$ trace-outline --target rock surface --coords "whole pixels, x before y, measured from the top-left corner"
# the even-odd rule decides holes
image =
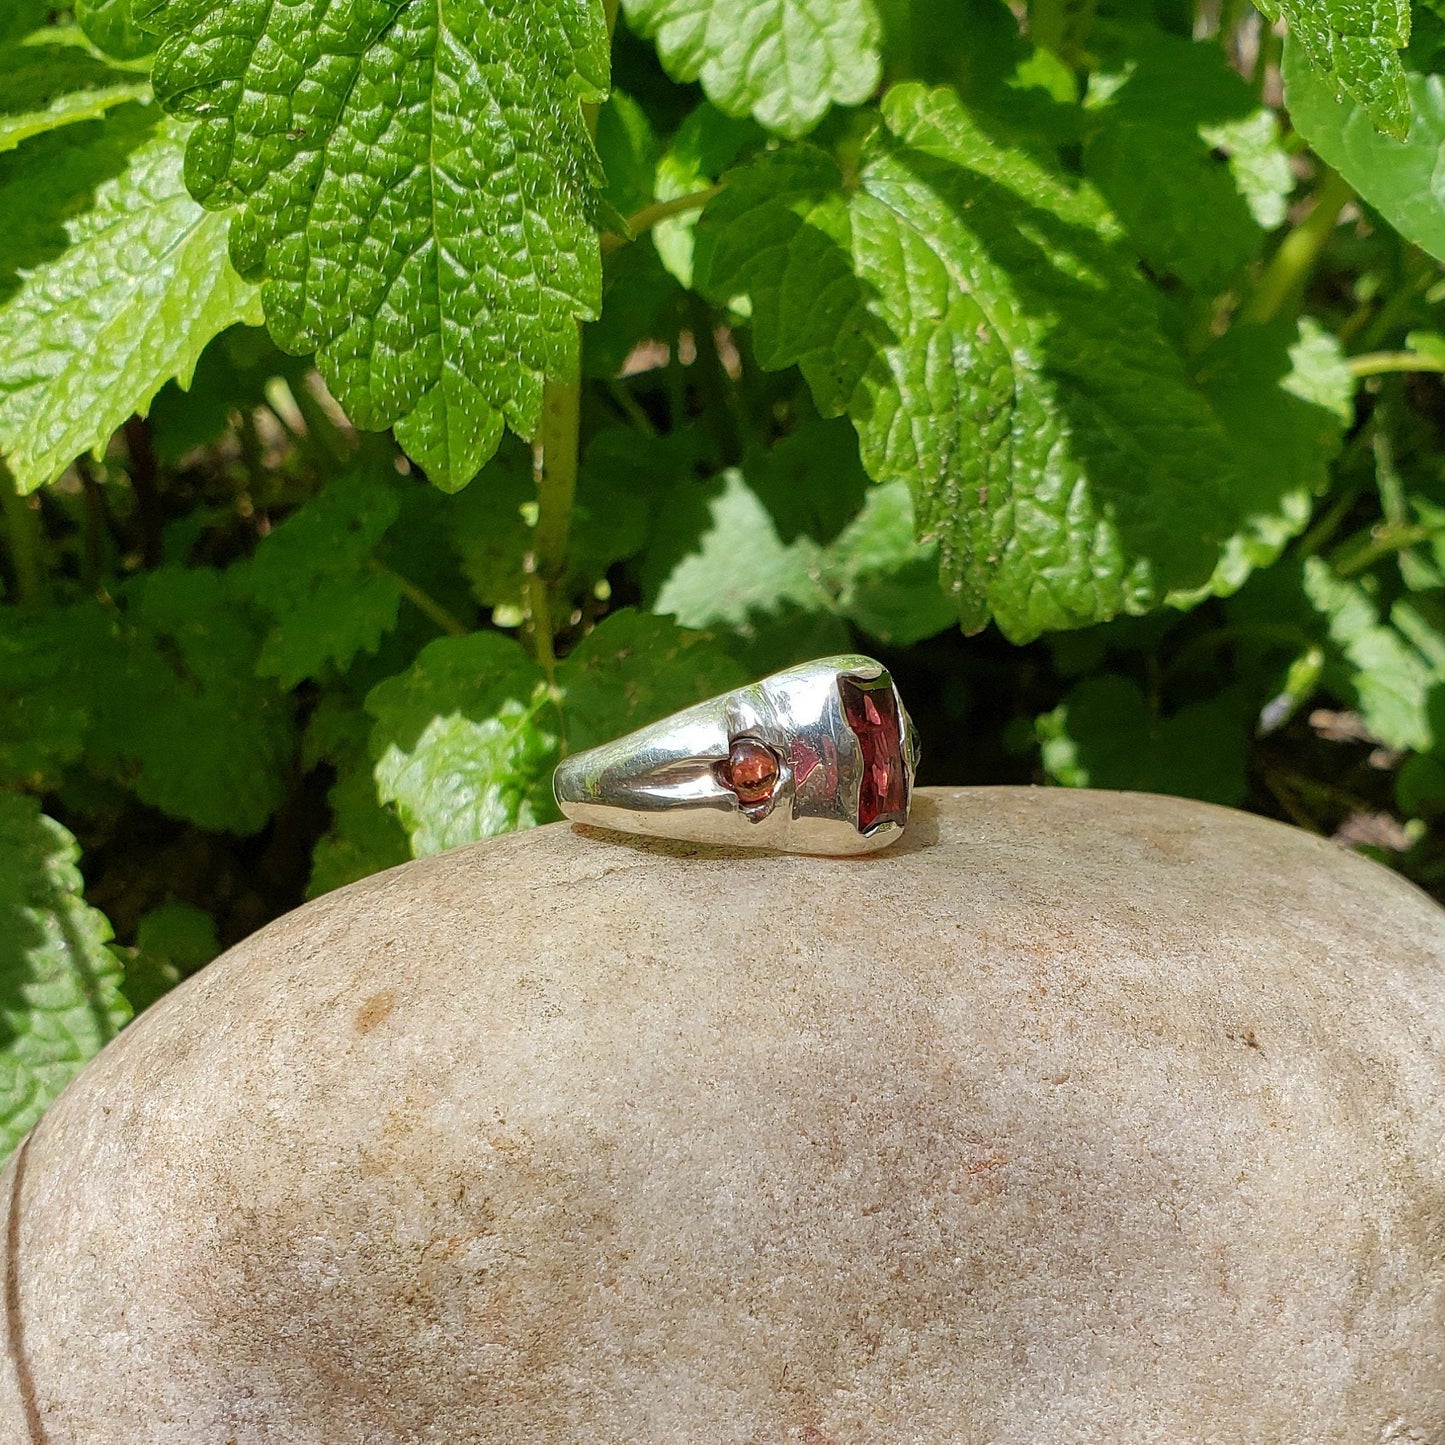
[[[862,860],[726,855],[547,828],[409,865],[311,904],[233,950],[126,1031],[54,1106],[4,1178],[7,1351],[0,1368],[0,1439],[37,1445],[965,1445],[1076,1442],[1364,1442],[1445,1439],[1445,913],[1389,873],[1300,832],[1205,805],[1127,795],[983,789],[921,794],[904,844]]]

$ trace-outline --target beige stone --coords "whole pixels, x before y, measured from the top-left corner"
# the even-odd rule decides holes
[[[311,904],[236,948],[127,1031],[58,1102],[4,1179],[8,1354],[0,1370],[0,1440],[51,1445],[788,1445],[1047,1445],[1070,1443],[1445,1441],[1445,913],[1385,870],[1283,826],[1179,800],[1059,791],[979,790],[922,794],[905,844],[864,860],[725,855],[549,828],[415,863]]]

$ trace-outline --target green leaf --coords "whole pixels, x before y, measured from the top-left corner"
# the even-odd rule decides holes
[[[6,6],[0,9],[0,45],[7,45],[17,41],[48,24],[52,18],[53,8],[49,0],[7,0]]]
[[[1096,72],[1090,80],[1090,124],[1084,154],[1085,169],[1130,233],[1142,256],[1156,272],[1173,274],[1195,289],[1217,289],[1260,251],[1264,233],[1241,183],[1242,173],[1278,225],[1293,179],[1272,112],[1260,107],[1250,87],[1229,67],[1218,45],[1185,42],[1156,33],[1110,32],[1108,49],[1109,69]],[[1222,148],[1230,140],[1241,159],[1238,167]],[[1270,174],[1282,190],[1266,191],[1262,183]]]
[[[376,686],[365,703],[375,722],[371,742],[378,796],[395,808],[418,856],[558,818],[550,777],[562,753],[563,734],[569,751],[591,746],[744,681],[742,669],[707,639],[684,633],[667,620],[624,610],[607,618],[559,665],[555,692],[516,641],[492,632],[439,640],[426,647],[409,670]]]
[[[65,770],[81,759],[93,714],[95,684],[115,663],[118,649],[111,621],[97,604],[87,603],[27,614],[10,607],[0,608],[0,783],[44,790],[58,788]]]
[[[606,201],[620,216],[629,217],[653,201],[656,171],[660,155],[660,147],[648,116],[641,106],[629,96],[615,90],[598,114],[596,143],[607,180]]]
[[[567,752],[576,752],[600,744],[705,699],[741,686],[749,679],[739,664],[706,636],[682,630],[667,619],[624,608],[608,617],[571,652],[558,669]]]
[[[785,546],[764,506],[738,470],[729,470],[711,482],[683,481],[663,508],[663,529],[650,546],[643,578],[653,611],[673,617],[684,628],[723,626],[742,630],[779,610],[828,611],[831,602],[820,581],[821,553],[816,543],[804,536]]]
[[[376,722],[371,739],[378,796],[395,807],[418,857],[557,817],[549,779],[559,757],[558,719],[542,673],[514,640],[494,633],[479,633],[463,638],[443,638],[427,646],[407,672],[381,683],[369,693],[365,707]]]
[[[1286,45],[1283,69],[1291,121],[1324,161],[1330,165],[1405,238],[1439,259],[1445,259],[1445,82],[1439,76],[1412,74],[1407,76],[1409,136],[1397,139],[1378,131],[1365,104],[1337,99],[1328,82],[1317,73],[1296,43]]]
[[[819,419],[809,406],[807,391],[799,392],[796,427],[766,451],[751,453],[744,462],[748,484],[767,508],[781,540],[791,543],[804,534],[823,544],[831,542],[856,517],[871,488],[859,454],[857,434],[845,418]]]
[[[1253,713],[1248,696],[1234,689],[1208,701],[1188,706],[1165,718],[1158,715],[1132,680],[1107,674],[1082,682],[1056,710],[1038,719],[1036,726],[1045,771],[1054,781],[1069,786],[1157,792],[1231,805],[1242,803],[1247,789],[1245,768]]]
[[[118,105],[147,98],[151,91],[146,77],[114,68],[85,50],[76,31],[48,28],[31,35],[21,44],[0,48],[0,154],[13,149],[26,139],[81,122],[96,119]]]
[[[1389,746],[1404,750],[1427,751],[1435,740],[1428,702],[1432,689],[1445,682],[1445,663],[1432,659],[1407,640],[1398,627],[1383,619],[1366,583],[1339,578],[1321,558],[1311,557],[1305,563],[1303,585],[1306,598],[1325,620],[1335,653],[1325,679],[1356,704],[1369,735]]]
[[[1267,231],[1277,229],[1287,220],[1289,199],[1297,185],[1288,150],[1283,144],[1278,117],[1272,109],[1261,108],[1242,118],[1207,124],[1201,130],[1202,139],[1211,147],[1226,156],[1235,183],[1257,224]]]
[[[145,412],[158,390],[174,376],[185,386],[204,347],[215,335],[239,321],[259,321],[258,298],[226,262],[224,218],[204,212],[186,195],[181,176],[184,128],[129,107],[108,119],[102,135],[36,155],[30,146],[0,162],[0,213],[36,213],[9,243],[0,239],[0,258],[32,264],[7,296],[6,267],[0,267],[0,449],[24,492],[53,481],[77,456],[103,445],[132,412]],[[124,155],[118,171],[95,184],[95,176]]]
[[[751,114],[769,130],[795,138],[813,127],[832,104],[858,105],[876,89],[881,73],[881,27],[873,0],[622,0],[629,23],[640,35],[655,39],[667,73],[679,81],[699,80],[709,98],[729,115]]]
[[[346,669],[359,652],[375,652],[385,634],[395,627],[402,595],[396,577],[378,566],[372,554],[402,511],[397,486],[374,468],[363,465],[336,479],[260,542],[254,556],[237,574],[236,581],[275,621],[258,657],[258,670],[290,689],[304,679],[321,677],[330,667]]]
[[[706,101],[687,116],[658,162],[655,186],[657,200],[670,201],[696,194],[712,186],[739,155],[761,143],[766,137],[750,119],[731,116]],[[691,289],[693,282],[694,235],[700,213],[691,210],[658,223],[651,235],[661,263],[683,288]]]
[[[1254,570],[1271,565],[1308,523],[1316,496],[1327,490],[1331,464],[1353,419],[1356,383],[1337,339],[1308,318],[1299,321],[1283,320],[1264,326],[1237,324],[1205,351],[1197,367],[1200,383],[1224,423],[1235,466],[1230,475],[1237,486],[1232,505],[1240,520],[1239,530],[1228,540],[1210,583],[1193,593],[1173,596],[1175,604],[1191,604],[1208,595],[1225,596],[1237,590]]]
[[[484,607],[517,609],[522,605],[525,561],[533,546],[537,491],[528,450],[520,444],[502,446],[475,483],[448,504],[450,537],[474,596]]]
[[[1410,101],[1399,51],[1410,42],[1411,21],[1409,0],[1260,0],[1259,9],[1272,21],[1282,17],[1289,23],[1291,38],[1331,93],[1347,95],[1362,108],[1376,128],[1402,140],[1410,126]]]
[[[912,501],[906,483],[893,482],[874,487],[857,517],[827,550],[823,561],[825,581],[836,594],[838,612],[873,637],[891,646],[908,646],[943,631],[955,620],[955,609],[938,585],[937,547],[917,543]]]
[[[213,917],[195,905],[179,901],[171,901],[153,908],[141,918],[137,927],[136,944],[125,964],[124,995],[137,1015],[186,978],[216,958],[221,951]]]
[[[371,720],[364,712],[350,707],[335,693],[324,695],[308,727],[305,750],[307,767],[323,761],[333,766],[337,777],[328,794],[332,825],[315,846],[306,897],[314,897],[407,861],[412,856],[408,838],[394,812],[380,804],[369,747]]]
[[[306,895],[310,899],[408,861],[412,855],[408,837],[395,814],[382,806],[377,797],[375,780],[370,765],[343,771],[327,794],[332,819],[329,831],[316,843]]]
[[[294,741],[289,703],[272,682],[255,676],[261,638],[218,572],[165,567],[138,576],[123,589],[125,657],[102,678],[94,701],[95,727],[88,754],[94,764],[117,774],[146,803],[205,828],[248,836],[260,830],[285,795]]]
[[[638,239],[611,258],[607,268],[602,314],[598,321],[584,328],[583,370],[589,378],[617,379],[640,344],[656,341],[671,347],[684,327],[685,292],[663,263],[656,246],[657,235],[647,235]],[[687,230],[687,259],[690,268],[691,230]]]
[[[157,395],[149,411],[150,435],[158,461],[177,468],[190,452],[217,442],[236,419],[266,403],[266,393],[274,380],[282,378],[293,391],[305,384],[306,363],[280,353],[262,327],[233,326],[208,345],[196,364],[188,390],[169,382]]]
[[[164,34],[152,77],[162,105],[198,121],[187,156],[187,181],[203,205],[241,207],[231,228],[231,253],[241,274],[263,280],[268,325],[285,350],[317,353],[317,364],[338,400],[361,427],[398,424],[398,437],[436,482],[452,490],[466,484],[499,441],[502,419],[529,438],[538,428],[545,377],[570,380],[578,370],[577,321],[596,316],[602,291],[597,231],[605,222],[601,170],[583,117],[583,103],[602,101],[608,81],[607,30],[599,0],[459,0],[444,7],[435,0],[328,0],[304,7],[212,0],[136,0],[136,18]]]
[[[1013,641],[1154,607],[1168,592],[1207,580],[1232,526],[1227,503],[1234,489],[1224,431],[1161,333],[1157,300],[1118,245],[1117,227],[1092,189],[1071,186],[1024,153],[995,145],[950,93],[903,85],[884,101],[885,123],[864,148],[858,189],[846,193],[832,159],[800,146],[733,175],[699,230],[699,282],[718,300],[745,293],[752,299],[755,353],[766,368],[799,364],[823,413],[852,415],[870,475],[909,482],[922,538],[938,538],[942,572],[965,626],[977,630],[992,616]]]
[[[123,60],[135,60],[150,54],[155,50],[155,38],[136,26],[132,11],[132,0],[74,0],[75,20],[89,40],[100,50]]]
[[[8,1155],[62,1089],[132,1015],[120,991],[121,961],[107,946],[113,932],[104,916],[83,902],[78,847],[70,832],[42,813],[34,800],[0,791],[0,1153]]]
[[[898,482],[871,489],[856,515],[826,549],[799,528],[786,544],[752,480],[753,468],[766,472],[768,457],[752,458],[748,472],[729,470],[705,484],[691,478],[679,484],[665,502],[640,575],[653,612],[673,617],[683,627],[735,632],[740,655],[773,654],[777,633],[818,631],[844,645],[847,636],[837,624],[827,627],[825,618],[848,619],[882,642],[904,646],[942,631],[954,620],[954,608],[939,588],[936,548],[916,543],[912,504],[906,485]],[[820,423],[798,435],[824,436],[828,429]]]
[[[673,439],[650,441],[631,429],[616,427],[601,430],[589,443],[581,465],[574,505],[566,574],[557,583],[564,594],[580,599],[590,593],[612,564],[639,551],[647,537],[650,503],[661,488],[659,475],[670,481],[691,459],[690,447]],[[529,450],[518,444],[503,447],[474,486],[447,503],[447,531],[475,599],[489,608],[515,614],[522,606],[527,558],[534,548],[538,498]]]

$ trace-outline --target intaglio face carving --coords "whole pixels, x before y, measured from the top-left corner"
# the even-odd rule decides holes
[[[812,661],[697,705],[615,741],[568,759],[557,769],[553,787],[564,814],[575,822],[664,838],[803,853],[843,855],[871,852],[897,840],[906,825],[918,755],[916,735],[890,675],[880,663],[862,656],[846,655]]]

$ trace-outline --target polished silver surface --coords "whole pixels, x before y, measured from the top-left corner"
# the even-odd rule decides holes
[[[887,669],[868,657],[846,654],[806,663],[697,705],[609,743],[566,759],[556,770],[553,789],[564,814],[575,822],[654,837],[798,853],[850,855],[872,852],[898,839],[905,828],[918,758],[918,744],[912,725]]]

